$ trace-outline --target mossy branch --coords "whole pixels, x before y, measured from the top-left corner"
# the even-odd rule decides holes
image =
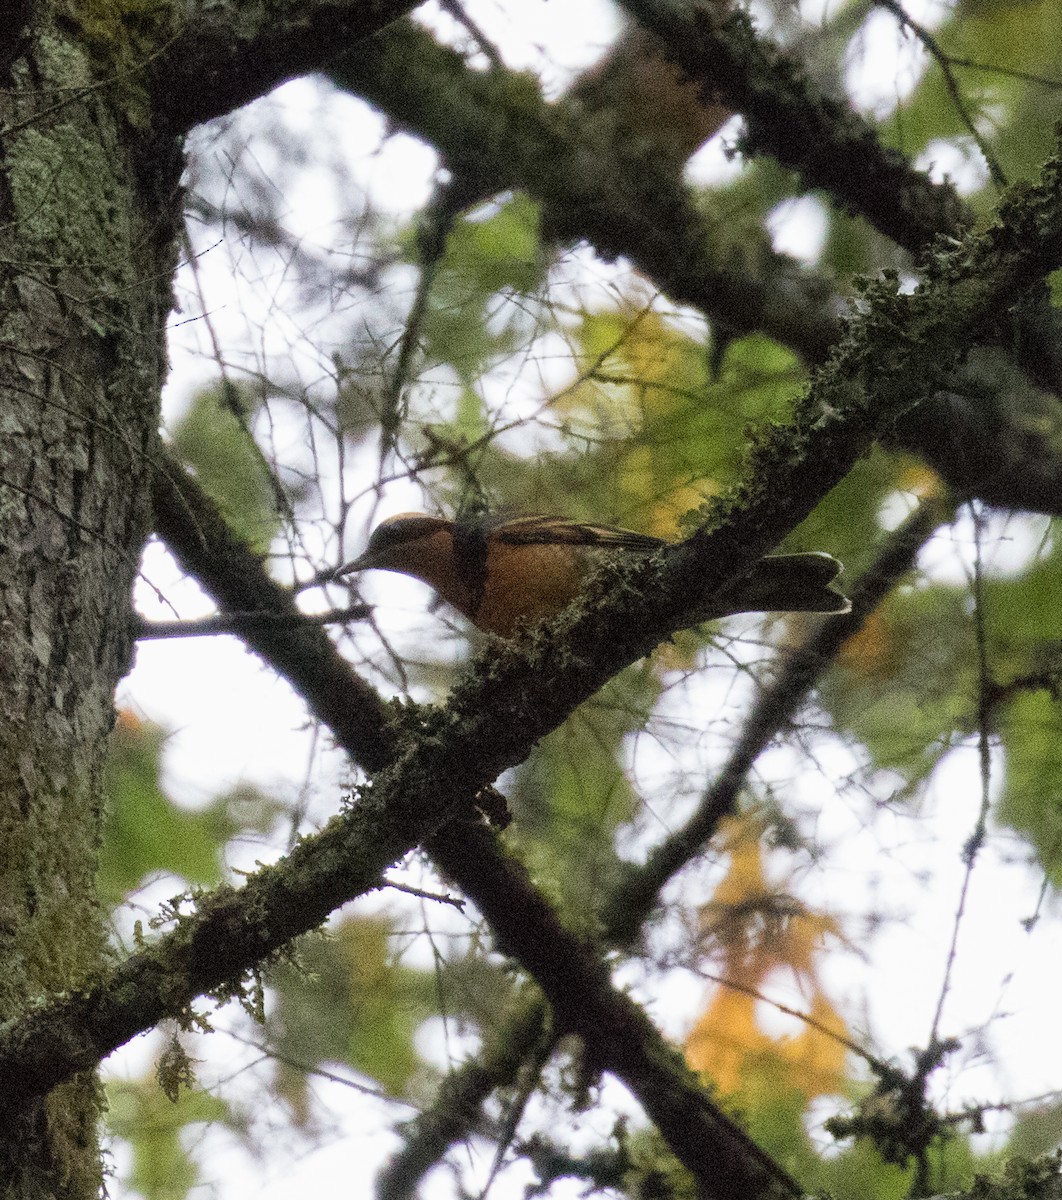
[[[442,708],[417,710],[395,735],[376,697],[341,661],[319,628],[263,630],[251,644],[282,668],[351,754],[377,768],[372,785],[320,834],[299,844],[283,863],[259,871],[239,890],[219,888],[169,934],[81,992],[52,999],[0,1032],[0,1098],[16,1106],[93,1062],[164,1015],[180,1013],[195,995],[222,986],[319,921],[337,904],[377,884],[382,870],[420,840],[481,908],[504,946],[533,974],[553,1007],[555,1024],[582,1035],[599,1066],[624,1079],[709,1195],[787,1195],[793,1186],[707,1100],[638,1008],[612,987],[598,951],[567,929],[485,825],[453,825],[454,816],[475,816],[475,796],[619,669],[652,650],[693,594],[711,595],[799,522],[889,426],[928,393],[1029,285],[1062,262],[1062,166],[1057,155],[1048,162],[1039,183],[1011,193],[987,233],[931,256],[919,292],[902,296],[889,280],[867,289],[865,309],[802,402],[792,425],[770,431],[753,453],[745,484],[707,514],[703,528],[663,561],[598,576],[597,597],[574,607],[555,626],[518,644],[488,647]],[[163,473],[161,506],[181,555],[216,594],[228,594],[244,612],[286,605],[260,567],[253,568],[184,481]]]
[[[711,0],[622,0],[620,5],[667,46],[669,54],[690,79],[700,81],[708,93],[722,98],[747,121],[746,150],[769,154],[798,175],[806,188],[826,190],[839,204],[863,215],[874,227],[914,254],[924,251],[939,234],[957,236],[972,223],[972,216],[950,183],[935,184],[901,154],[882,145],[873,127],[840,100],[824,96],[812,82],[800,61],[757,36],[746,13],[737,8],[727,11]]]
[[[698,307],[727,338],[760,330],[795,350],[811,366],[821,365],[842,333],[838,313],[847,305],[832,281],[711,218],[665,159],[631,141],[610,141],[607,128],[591,121],[576,96],[547,105],[533,79],[499,68],[472,72],[457,51],[438,45],[427,31],[409,21],[399,21],[330,69],[334,82],[376,104],[392,121],[437,147],[470,203],[508,188],[521,187],[542,204],[544,229],[552,236],[573,242],[587,239],[605,258],[623,254],[674,301]],[[946,380],[941,393],[891,429],[890,443],[924,456],[958,494],[1009,507],[1056,513],[1062,509],[1062,409],[1053,325],[1042,295],[1025,302],[1017,340],[1010,325],[1001,331],[999,346],[982,348],[975,365]],[[703,38],[727,61],[731,103],[739,108],[747,94],[767,96],[775,125],[761,124],[755,150],[785,158],[796,149],[809,153],[792,131],[811,122],[837,178],[836,201],[845,209],[855,209],[865,177],[868,200],[893,222],[890,232],[912,250],[972,222],[972,215],[948,188],[940,187],[880,145],[867,123],[813,93],[797,63],[754,36],[743,15],[721,16],[719,6],[706,2]],[[777,115],[806,104],[812,107],[792,129]],[[786,136],[778,147],[764,131],[776,127]],[[815,177],[816,186],[829,186],[830,179]]]
[[[179,134],[259,98],[287,80],[322,69],[330,58],[337,58],[416,7],[417,0],[312,0],[311,4],[286,0],[258,0],[238,5],[202,4],[187,6],[187,18],[176,32],[160,34],[158,46],[146,47],[137,72],[147,85],[153,117],[159,127]],[[169,6],[160,6],[160,10],[169,13]]]

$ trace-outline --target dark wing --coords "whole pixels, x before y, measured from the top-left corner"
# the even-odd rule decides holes
[[[560,544],[636,550],[650,552],[668,544],[661,539],[618,528],[574,522],[561,517],[542,515],[530,515],[503,520],[491,530],[491,536],[510,545]]]

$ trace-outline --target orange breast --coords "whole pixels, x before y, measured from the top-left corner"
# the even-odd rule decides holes
[[[479,628],[505,637],[512,636],[518,628],[558,614],[576,597],[590,565],[589,553],[578,546],[540,544],[516,545],[494,542],[488,552],[486,582],[482,602],[474,613],[468,614]]]

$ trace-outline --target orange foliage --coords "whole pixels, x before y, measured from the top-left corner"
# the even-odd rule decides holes
[[[939,475],[928,466],[917,460],[912,460],[901,472],[897,481],[898,489],[912,493],[920,499],[926,499],[946,496],[947,490]]]
[[[840,664],[855,675],[866,679],[888,677],[891,673],[896,654],[893,634],[885,613],[879,608],[867,616],[862,627],[844,642],[838,656]]]
[[[120,733],[124,732],[132,734],[140,731],[143,725],[141,720],[132,710],[125,708],[121,708],[116,711],[115,718],[115,729]]]
[[[724,1094],[754,1088],[757,1078],[769,1077],[772,1085],[801,1093],[808,1098],[839,1091],[843,1083],[846,1052],[844,1022],[821,986],[816,964],[826,938],[842,936],[836,920],[827,914],[810,912],[794,897],[769,885],[764,871],[761,821],[753,816],[727,822],[724,841],[731,858],[727,873],[701,914],[702,928],[722,983],[688,1036],[685,1049],[691,1068],[709,1075]],[[806,1000],[800,1009],[810,1020],[797,1035],[771,1037],[756,1021],[756,1006],[770,997],[769,975],[782,969],[795,978]]]

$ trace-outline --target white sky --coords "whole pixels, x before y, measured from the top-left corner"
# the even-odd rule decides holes
[[[849,1004],[855,1034],[864,1019],[874,1052],[901,1055],[908,1046],[924,1044],[937,998],[961,879],[961,847],[975,824],[979,799],[976,751],[971,745],[951,754],[917,814],[879,814],[874,822],[810,780],[795,797],[834,853],[803,875],[804,897],[813,904],[862,912],[879,906],[905,916],[884,926],[867,944],[869,963],[850,953],[827,956],[823,967],[837,1001]],[[314,810],[324,815],[338,803],[342,761],[311,742],[301,702],[232,638],[141,643],[134,670],[122,687],[119,702],[175,731],[166,756],[166,783],[181,800],[195,804],[244,779],[294,797],[313,779]],[[1046,919],[1026,934],[1020,922],[1036,908],[1039,880],[1025,867],[1022,847],[996,835],[975,874],[942,1033],[985,1028],[984,1038],[972,1037],[942,1078],[950,1106],[965,1100],[1032,1095],[1062,1084],[1062,1036],[1056,1016],[1055,920]],[[285,1200],[302,1188],[326,1195],[359,1193],[396,1144],[389,1127],[401,1110],[324,1081],[315,1087],[322,1109],[334,1123],[334,1136],[306,1157],[292,1161],[292,1146],[280,1138],[255,1161],[222,1130],[202,1133],[210,1184],[204,1194],[230,1199]],[[547,84],[559,92],[574,71],[594,59],[617,26],[613,8],[602,0],[551,0],[526,5],[475,0],[467,7],[515,67],[550,68]],[[342,152],[380,206],[408,217],[430,192],[434,155],[407,137],[382,138],[382,123],[356,102],[339,97]],[[215,322],[224,331],[277,318],[282,291],[252,273],[232,274],[223,252],[200,262]],[[867,23],[867,49],[854,90],[860,105],[871,111],[890,104],[915,78],[911,48],[880,11]],[[195,323],[175,327],[167,410],[177,412],[197,386],[215,376]],[[824,222],[820,202],[810,197],[780,206],[772,227],[779,248],[812,258],[822,244]],[[653,1014],[677,1038],[705,1001],[701,983],[676,970],[650,999]],[[145,573],[183,618],[205,614],[210,607],[194,585],[181,579],[165,553],[155,545],[146,556]],[[421,631],[440,619],[427,613],[423,589],[391,579],[372,579],[366,589],[371,598],[386,596],[395,621]],[[336,213],[308,175],[304,192],[292,199],[293,217],[306,240],[329,248]],[[321,94],[317,85],[296,80],[275,97],[290,117],[305,111],[307,136],[313,133]],[[140,1071],[157,1049],[157,1039],[144,1038],[114,1057],[111,1069]],[[700,178],[736,171],[715,139],[691,167]],[[233,1043],[220,1070],[236,1074],[253,1054]],[[955,570],[949,548],[937,546],[926,557],[934,570]],[[760,765],[787,777],[793,763],[781,750]],[[172,617],[140,587],[140,608],[150,617]],[[931,21],[943,5],[907,3],[912,16]],[[607,1119],[585,1117],[586,1135],[607,1133]],[[218,1034],[201,1056],[213,1063],[226,1036]],[[499,1194],[518,1195],[525,1179],[513,1175]],[[428,1197],[451,1195],[447,1181],[437,1178]],[[406,506],[397,491],[386,500],[390,511]],[[260,847],[236,865],[251,869]],[[425,1033],[428,1044],[442,1045],[437,1029]],[[290,345],[289,331],[281,328],[278,345]],[[613,1085],[618,1104],[635,1111]],[[578,1192],[561,1185],[554,1196]]]

